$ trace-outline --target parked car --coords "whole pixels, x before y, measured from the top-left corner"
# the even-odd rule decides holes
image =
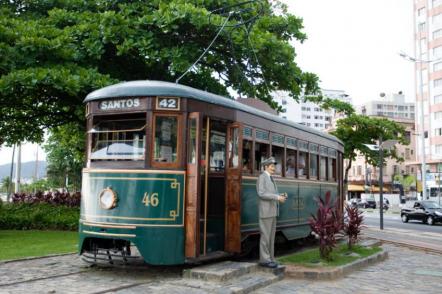
[[[442,222],[442,207],[437,203],[433,201],[416,201],[411,208],[405,208],[401,209],[401,218],[404,223],[408,222],[410,220],[419,220],[430,225],[432,225],[437,222]]]
[[[367,208],[371,208],[376,209],[376,202],[374,198],[369,198],[367,199],[363,199],[358,202],[358,207]]]

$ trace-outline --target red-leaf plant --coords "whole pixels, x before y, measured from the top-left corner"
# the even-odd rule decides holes
[[[352,249],[352,246],[356,244],[359,238],[358,238],[361,232],[362,225],[363,221],[362,211],[359,211],[357,206],[353,207],[346,205],[345,208],[347,215],[348,221],[344,223],[344,232],[348,237],[348,249]]]
[[[316,216],[312,214],[312,216],[309,220],[310,227],[319,240],[320,252],[320,257],[324,259],[329,260],[330,258],[330,254],[335,246],[337,241],[336,238],[336,234],[342,230],[342,220],[340,219],[338,210],[336,208],[336,200],[332,204],[331,201],[330,192],[328,191],[325,195],[325,200],[319,197],[316,200],[318,207],[316,214]]]

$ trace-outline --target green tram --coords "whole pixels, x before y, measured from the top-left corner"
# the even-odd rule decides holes
[[[118,255],[125,260],[131,256],[131,248],[135,246],[146,263],[156,265],[169,265],[195,262],[221,255],[238,254],[247,250],[259,237],[256,180],[261,171],[261,161],[272,154],[278,162],[276,179],[280,192],[288,193],[288,200],[281,205],[277,225],[278,234],[289,240],[307,237],[310,233],[308,218],[316,209],[315,198],[327,194],[338,201],[341,209],[343,205],[342,157],[343,145],[337,138],[230,99],[182,85],[158,81],[132,81],[112,85],[92,92],[85,98],[87,117],[87,165],[83,172],[82,197],[80,223],[80,254],[96,263],[99,258],[110,261]]]

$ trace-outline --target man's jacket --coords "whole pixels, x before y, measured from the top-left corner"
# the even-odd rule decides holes
[[[269,175],[264,171],[259,177],[256,185],[257,191],[259,198],[258,204],[259,210],[259,217],[262,218],[276,217],[279,213],[278,200],[279,194],[275,183],[271,179]]]

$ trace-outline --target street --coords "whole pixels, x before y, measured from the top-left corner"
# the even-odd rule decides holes
[[[416,231],[423,232],[442,233],[442,223],[437,223],[432,226],[426,224],[419,221],[409,221],[408,223],[404,223],[401,221],[400,214],[392,214],[388,213],[383,215],[384,223],[384,228],[391,228],[411,230]],[[374,227],[379,228],[380,224],[379,223],[380,221],[379,210],[374,210],[376,211],[370,212],[365,211],[363,215],[364,217],[364,224],[370,227]]]

